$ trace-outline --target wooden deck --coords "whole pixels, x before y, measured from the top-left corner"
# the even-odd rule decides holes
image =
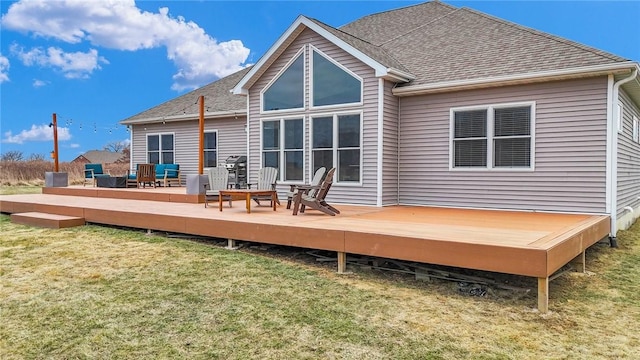
[[[544,213],[401,206],[386,207],[338,206],[342,214],[334,217],[310,210],[295,217],[282,205],[274,212],[270,206],[254,207],[249,215],[241,202],[235,202],[231,209],[226,202],[221,213],[216,206],[205,208],[199,195],[185,195],[185,188],[137,189],[109,189],[71,187],[67,188],[45,188],[42,194],[0,196],[0,211],[4,213],[37,212],[79,217],[90,223],[105,224],[272,244],[336,251],[338,255],[338,270],[343,272],[347,253],[356,254],[528,276],[538,278],[538,308],[544,312],[548,310],[549,276],[574,259],[581,260],[584,268],[584,250],[607,236],[610,230],[610,217],[601,215]]]

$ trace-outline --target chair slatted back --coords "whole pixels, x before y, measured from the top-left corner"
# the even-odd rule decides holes
[[[154,164],[140,164],[138,165],[137,176],[138,182],[151,182],[155,181],[155,173]]]
[[[221,167],[213,167],[208,170],[209,187],[207,191],[215,191],[224,190],[227,188],[229,177],[229,172],[227,168]]]
[[[326,174],[326,175],[317,192],[314,197],[318,201],[324,201],[325,198],[332,184],[334,176],[334,174],[336,170],[335,168],[331,168]]]
[[[272,167],[264,167],[259,170],[258,174],[257,189],[260,190],[274,190],[277,179],[278,173],[277,169]]]

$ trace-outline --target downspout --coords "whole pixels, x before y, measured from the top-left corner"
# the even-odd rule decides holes
[[[610,135],[609,141],[611,145],[611,149],[609,161],[611,165],[610,168],[610,173],[608,178],[609,186],[607,190],[610,194],[610,212],[611,224],[610,243],[611,247],[617,247],[616,232],[617,234],[617,176],[618,170],[617,166],[618,152],[618,144],[619,130],[617,127],[617,120],[618,116],[623,116],[623,114],[617,114],[617,106],[619,98],[619,90],[620,86],[636,78],[638,74],[637,67],[629,77],[619,80],[613,84],[611,97],[609,107],[609,122],[608,131]]]
[[[377,124],[378,128],[377,139],[377,162],[376,166],[377,168],[376,201],[376,207],[383,207],[383,170],[384,144],[384,97],[385,93],[384,90],[385,80],[379,77],[378,84],[378,106],[377,110],[378,114]]]

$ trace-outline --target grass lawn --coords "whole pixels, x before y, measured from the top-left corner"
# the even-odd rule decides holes
[[[147,235],[143,232],[88,225],[76,228],[53,230],[14,225],[5,214],[0,217],[0,359],[46,358],[51,359],[85,358],[274,359],[638,359],[640,343],[640,224],[618,235],[618,250],[598,243],[587,252],[588,274],[568,274],[551,282],[550,314],[541,314],[535,310],[535,290],[524,296],[491,290],[484,298],[461,295],[455,283],[435,280],[426,282],[382,272],[353,269],[353,274],[337,275],[334,268],[275,254],[268,251],[231,251],[216,243]]]

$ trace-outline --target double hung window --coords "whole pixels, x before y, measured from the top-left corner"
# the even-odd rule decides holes
[[[156,164],[165,164],[174,163],[174,133],[164,133],[162,134],[151,134],[147,135],[147,158],[149,163]]]
[[[292,118],[290,119],[263,120],[262,125],[262,165],[265,167],[273,167],[279,169],[279,178],[283,181],[300,181],[304,180],[304,120],[301,118]]]
[[[472,108],[452,109],[451,122],[452,129],[451,150],[452,155],[451,160],[452,168],[521,169],[532,169],[532,141],[534,114],[534,103],[512,104]]]
[[[328,169],[333,167],[337,167],[337,182],[346,183],[359,183],[361,178],[361,132],[361,113],[355,114],[336,114],[325,116],[320,116],[312,118],[312,162],[313,172],[323,166]]]
[[[208,131],[204,133],[204,167],[216,167],[218,163],[217,154],[217,131]]]

